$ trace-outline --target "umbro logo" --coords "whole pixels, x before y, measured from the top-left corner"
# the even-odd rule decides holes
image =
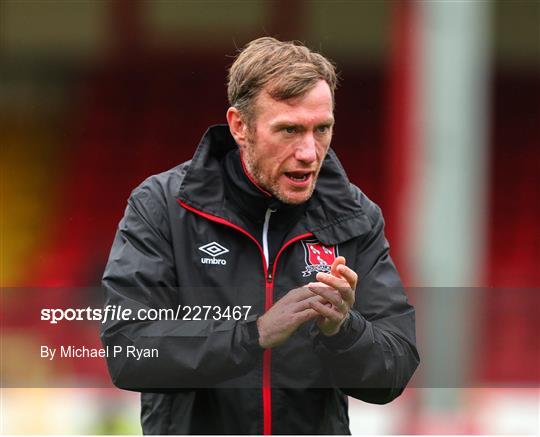
[[[229,250],[223,246],[216,242],[212,242],[202,246],[198,249],[206,254],[211,256],[213,258],[201,258],[201,263],[206,264],[215,264],[226,265],[226,260],[219,258],[215,258],[229,252]]]

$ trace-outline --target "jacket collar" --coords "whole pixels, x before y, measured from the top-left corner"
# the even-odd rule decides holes
[[[323,244],[332,245],[341,243],[370,231],[372,227],[368,218],[354,196],[354,189],[350,183],[340,162],[332,149],[330,149],[323,163],[313,195],[308,201],[304,214],[292,231],[295,235],[310,232]],[[187,170],[179,191],[178,199],[199,211],[224,219],[245,229],[245,218],[235,212],[225,194],[224,183],[225,176],[222,164],[225,155],[238,147],[230,133],[228,125],[214,125],[209,128],[203,136]]]
[[[247,219],[251,220],[253,225],[263,224],[266,212],[269,209],[273,210],[272,219],[273,225],[289,227],[291,223],[297,222],[307,205],[306,203],[299,205],[289,205],[280,201],[271,194],[267,192],[252,179],[243,164],[238,148],[226,154],[222,163],[223,173],[225,177],[225,196],[233,201],[238,208],[238,213]],[[287,222],[289,225],[285,226]]]

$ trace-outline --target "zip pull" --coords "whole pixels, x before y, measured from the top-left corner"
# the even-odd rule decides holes
[[[267,282],[270,283],[273,281],[272,273],[269,271],[268,270],[267,278]]]
[[[268,208],[265,214],[265,218],[263,228],[263,233],[262,237],[263,245],[263,251],[267,268],[269,267],[269,260],[268,237],[268,233],[270,218],[271,214],[276,211],[270,208]]]

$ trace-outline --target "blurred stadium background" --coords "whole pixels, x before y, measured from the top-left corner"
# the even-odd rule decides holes
[[[225,75],[237,48],[262,35],[301,40],[337,62],[343,82],[337,93],[337,125],[333,145],[353,181],[384,209],[392,253],[417,308],[422,367],[404,396],[386,406],[373,406],[350,400],[353,434],[539,434],[540,333],[540,297],[540,2],[533,0],[483,1],[315,1],[293,0],[253,1],[6,1],[0,1],[1,284],[2,288],[2,358],[1,432],[9,434],[140,434],[138,395],[110,388],[102,360],[80,360],[50,369],[34,358],[40,344],[53,341],[99,345],[95,329],[47,328],[30,309],[40,306],[39,289],[60,306],[100,306],[98,286],[117,224],[130,191],[147,176],[189,159],[207,125],[225,121],[226,102]]]

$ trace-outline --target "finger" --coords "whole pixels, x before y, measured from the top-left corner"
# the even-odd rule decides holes
[[[339,312],[343,314],[347,314],[349,311],[350,307],[348,303],[343,297],[339,305],[336,307]]]
[[[339,312],[343,314],[347,314],[354,301],[349,304],[348,296],[344,296],[334,289],[330,289],[328,290],[324,290],[321,294],[326,300],[327,302],[331,302],[331,305]],[[331,296],[335,296],[334,299],[331,299]],[[323,304],[326,302],[322,302]]]
[[[330,292],[336,293],[337,290],[334,288],[320,282],[312,282],[305,286],[313,292],[314,289],[323,290],[327,290]],[[318,294],[313,294],[318,296],[320,295]]]
[[[350,288],[349,283],[344,279],[338,278],[332,275],[326,273],[318,272],[316,278],[318,281],[331,287],[338,290],[345,288]]]
[[[335,288],[321,282],[311,282],[307,284],[306,287],[307,288],[311,291],[312,288],[319,288],[331,290],[335,290]]]
[[[330,275],[323,273],[318,273],[317,278],[323,283],[331,287],[339,292],[341,296],[347,303],[350,307],[354,304],[355,298],[355,292],[348,283],[348,282],[343,279],[339,279]]]
[[[336,309],[327,307],[316,301],[311,301],[311,306],[318,314],[323,316],[327,319],[334,323],[338,324],[344,319],[345,315],[337,311]]]
[[[308,287],[300,287],[302,288],[297,288],[290,291],[283,297],[281,299],[288,303],[299,302],[313,296],[313,294],[311,290],[310,291]]]
[[[298,313],[303,311],[306,309],[311,308],[310,303],[312,301],[316,301],[320,302],[324,305],[328,305],[331,306],[332,304],[328,302],[325,298],[318,295],[312,295],[311,297],[302,301],[293,304],[292,310],[294,313]]]
[[[341,295],[335,289],[328,287],[309,286],[310,290],[314,293],[324,298],[329,302],[333,304],[336,308],[338,307],[342,307],[344,301]]]
[[[340,265],[336,268],[341,275],[349,284],[352,289],[355,289],[357,284],[358,278],[358,276],[356,272],[345,265],[343,264],[344,265]]]
[[[307,308],[307,309],[297,313],[294,315],[296,323],[299,325],[304,323],[312,319],[319,317],[320,315],[315,309],[311,308]]]
[[[340,256],[336,258],[332,264],[331,269],[331,273],[332,275],[337,277],[341,277],[338,267],[341,265],[345,265],[346,263],[346,261],[344,257],[342,256]]]

